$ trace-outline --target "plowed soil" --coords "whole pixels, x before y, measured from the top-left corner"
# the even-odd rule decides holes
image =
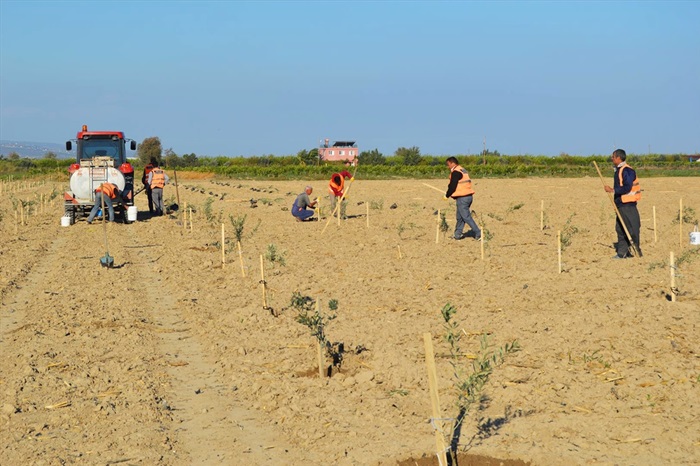
[[[592,464],[679,465],[700,464],[700,247],[688,244],[693,225],[677,223],[681,197],[690,221],[700,213],[699,178],[642,179],[642,259],[612,260],[615,214],[598,178],[476,180],[473,209],[487,236],[483,259],[480,241],[449,239],[455,222],[454,203],[423,183],[445,189],[444,180],[363,181],[360,174],[350,188],[346,220],[299,223],[288,212],[305,183],[185,177],[179,173],[179,211],[151,219],[143,193],[137,197],[139,222],[107,224],[107,244],[101,222],[60,227],[61,205],[36,203],[26,225],[15,225],[13,200],[36,200],[64,183],[4,184],[0,204],[0,465],[126,464],[160,465],[354,465],[437,464],[423,335],[432,333],[443,418],[457,416],[455,385],[440,310],[447,302],[455,304],[462,338],[459,363],[467,376],[485,335],[493,350],[516,339],[522,348],[493,371],[480,402],[467,413],[458,441],[463,464],[525,464]],[[328,300],[338,300],[337,317],[326,324],[328,340],[342,344],[343,363],[319,378],[315,338],[289,305],[294,291],[320,300],[323,314],[329,314]],[[267,308],[263,307],[260,258],[273,243],[286,264],[263,260]],[[230,216],[244,216],[242,272]],[[447,211],[448,234],[437,233],[437,210]],[[194,209],[191,228],[180,219],[185,203]],[[221,259],[221,222],[226,226],[226,264]],[[670,252],[677,259],[675,290],[671,288]],[[100,259],[108,249],[116,268],[101,268]],[[557,238],[559,230],[565,243],[559,272]],[[165,187],[169,205],[175,203],[175,186]],[[316,194],[327,195],[324,183],[315,181]],[[448,421],[433,424],[446,430]]]

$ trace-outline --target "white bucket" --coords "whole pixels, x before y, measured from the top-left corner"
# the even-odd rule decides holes
[[[128,221],[133,222],[137,221],[137,217],[138,211],[137,206],[129,206],[127,210],[127,217]]]
[[[71,224],[71,218],[68,216],[62,216],[61,219],[61,226],[64,227],[69,227]]]
[[[695,230],[695,231],[690,233],[690,244],[693,245],[700,245],[700,231],[698,231],[698,227],[696,225]]]

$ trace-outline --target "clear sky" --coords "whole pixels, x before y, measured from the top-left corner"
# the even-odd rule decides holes
[[[419,146],[423,155],[452,155],[480,152],[485,136],[487,148],[506,154],[608,154],[617,146],[631,153],[700,153],[700,1],[625,2],[387,1],[64,1],[0,0],[0,139],[60,143],[73,138],[83,123],[95,130],[121,130],[138,142],[153,135],[179,155],[195,152],[198,156],[287,155],[316,147],[321,139],[357,141],[360,150],[376,149],[388,156],[399,147]]]

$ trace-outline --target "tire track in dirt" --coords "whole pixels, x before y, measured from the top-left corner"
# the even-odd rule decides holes
[[[218,464],[289,464],[292,449],[281,440],[285,436],[273,425],[266,425],[259,414],[236,404],[238,387],[229,381],[225,381],[215,362],[208,360],[204,349],[205,345],[196,329],[194,320],[190,320],[179,303],[187,298],[178,298],[178,291],[171,280],[162,280],[161,275],[166,267],[159,264],[168,262],[168,250],[164,244],[152,247],[136,248],[133,263],[138,269],[135,275],[144,278],[138,282],[137,295],[148,297],[146,302],[157,325],[162,329],[160,346],[169,367],[167,371],[170,378],[166,403],[179,424],[176,428],[178,438],[184,451],[180,453],[188,456],[188,464],[209,465]]]

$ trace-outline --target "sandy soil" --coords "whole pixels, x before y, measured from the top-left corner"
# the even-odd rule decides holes
[[[700,246],[689,246],[688,224],[681,237],[676,219],[680,202],[700,213],[699,178],[643,179],[641,259],[613,261],[614,213],[598,179],[476,180],[474,209],[492,236],[482,261],[479,241],[436,238],[436,209],[447,209],[450,228],[454,227],[454,204],[419,181],[355,181],[349,192],[348,219],[336,224],[295,222],[287,211],[306,182],[270,182],[218,179],[186,179],[180,174],[180,199],[196,209],[192,232],[175,217],[147,218],[144,195],[138,196],[139,222],[108,224],[108,246],[117,268],[100,268],[105,246],[102,224],[60,226],[61,205],[31,218],[16,233],[11,198],[31,199],[63,184],[48,184],[3,195],[0,252],[0,464],[140,464],[189,465],[228,464],[391,465],[402,460],[433,456],[435,447],[423,339],[425,331],[433,334],[443,417],[458,414],[440,310],[448,301],[457,306],[467,369],[484,333],[495,348],[517,339],[523,349],[495,371],[484,389],[485,400],[466,417],[459,442],[469,453],[542,465],[570,464],[700,465]],[[325,313],[329,299],[338,299],[337,318],[327,325],[328,339],[345,344],[344,363],[330,378],[318,376],[315,341],[289,306],[293,291],[321,299]],[[268,310],[262,308],[260,256],[272,242],[285,254],[286,266],[265,263]],[[246,277],[242,278],[229,215],[247,215],[242,246]],[[210,196],[212,215],[223,220],[227,230],[227,265],[221,266],[221,221],[206,222],[203,206]],[[556,237],[567,223],[576,229],[562,255],[563,271],[559,274]],[[670,302],[669,254],[683,258],[677,270],[677,302]],[[540,205],[544,200],[545,230],[540,229]],[[168,186],[165,197],[174,200],[175,188]],[[658,242],[652,232],[655,205]],[[444,180],[424,181],[444,189]],[[365,201],[373,203],[368,224]],[[315,182],[317,193],[325,194],[323,183]]]

